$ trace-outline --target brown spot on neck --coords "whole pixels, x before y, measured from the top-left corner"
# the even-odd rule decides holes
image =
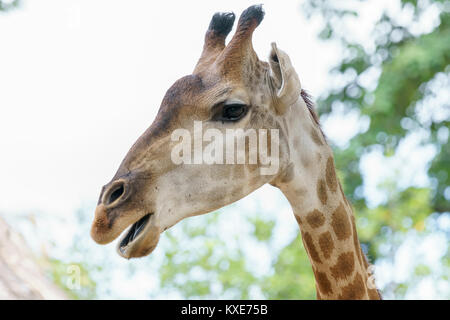
[[[354,253],[352,252],[348,252],[340,254],[335,265],[330,268],[331,273],[333,277],[337,280],[340,279],[344,279],[350,277],[355,267],[355,262]]]
[[[367,290],[369,298],[369,299],[374,300],[381,300],[381,295],[377,289],[369,289]]]
[[[316,228],[320,227],[324,224],[325,220],[323,213],[316,209],[306,215],[306,219],[309,224],[312,228]]]
[[[366,262],[365,258],[363,258],[364,253],[362,252],[362,248],[361,248],[357,233],[355,219],[354,215],[352,215],[351,218],[352,229],[354,246],[357,253],[360,264],[362,268],[367,268],[368,266],[367,262]]]
[[[320,296],[324,295],[328,295],[332,293],[332,286],[326,274],[322,272],[318,272],[314,272],[316,280],[317,288],[318,299],[319,299],[323,298]]]
[[[344,205],[341,203],[332,214],[332,220],[331,224],[334,231],[338,239],[338,240],[342,240],[346,239],[351,236],[351,226],[349,220],[351,219],[345,209]]]
[[[327,231],[320,235],[319,240],[319,245],[323,255],[326,258],[324,259],[329,259],[334,249],[334,245],[330,232]]]
[[[326,189],[325,182],[323,179],[319,179],[319,180],[317,184],[317,194],[319,199],[323,205],[325,205],[327,201],[327,191]]]
[[[358,273],[357,273],[354,278],[352,282],[342,288],[342,293],[339,297],[339,299],[346,300],[351,300],[364,299],[366,295],[366,288],[365,288],[362,276]]]
[[[315,247],[314,242],[311,236],[308,232],[304,232],[302,237],[305,247],[307,250],[312,260],[317,263],[321,263],[322,262],[319,256],[319,254]]]
[[[329,188],[332,192],[336,192],[337,188],[337,181],[333,158],[330,156],[327,161],[326,170],[326,181]]]

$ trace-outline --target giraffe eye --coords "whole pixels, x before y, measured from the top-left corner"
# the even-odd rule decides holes
[[[233,104],[224,105],[219,119],[217,120],[228,121],[236,121],[240,119],[246,114],[247,110],[247,106],[244,104],[235,104],[237,103]]]

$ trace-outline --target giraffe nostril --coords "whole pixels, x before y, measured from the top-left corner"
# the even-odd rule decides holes
[[[106,205],[108,205],[114,202],[118,199],[123,195],[125,190],[123,181],[121,183],[117,185],[112,188],[109,194],[109,197],[107,197]]]

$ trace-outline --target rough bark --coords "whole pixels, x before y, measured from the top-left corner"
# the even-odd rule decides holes
[[[51,282],[45,275],[42,269],[37,262],[33,254],[26,244],[22,236],[12,230],[10,226],[0,217],[0,299],[66,299],[67,297],[64,292]]]

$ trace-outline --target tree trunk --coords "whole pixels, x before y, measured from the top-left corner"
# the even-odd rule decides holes
[[[26,244],[22,236],[12,230],[8,224],[0,217],[0,299],[67,299],[66,294],[49,280],[45,275],[42,269],[36,261],[33,254]]]

